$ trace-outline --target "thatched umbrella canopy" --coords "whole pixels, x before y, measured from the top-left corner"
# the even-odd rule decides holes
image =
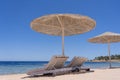
[[[32,21],[31,24],[31,28],[36,31],[42,33],[52,35],[58,36],[62,36],[62,53],[64,56],[64,36],[68,36],[77,34],[81,34],[87,32],[91,30],[95,27],[96,23],[94,20],[86,16],[83,16],[75,14],[51,14],[53,15],[49,15],[43,16]]]
[[[110,43],[119,42],[120,42],[120,34],[111,32],[106,32],[98,36],[96,36],[94,37],[89,39],[88,41],[94,43],[104,43],[102,44],[107,43],[108,45],[108,49],[109,59],[110,65],[109,66],[111,69],[111,62],[110,49]]]

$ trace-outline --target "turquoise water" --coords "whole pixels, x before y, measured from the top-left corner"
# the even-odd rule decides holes
[[[48,63],[47,61],[0,61],[0,75],[9,74],[13,74],[26,73],[28,71],[32,69],[40,68],[44,66],[44,65]],[[85,67],[88,67],[93,69],[98,68],[108,68],[109,67],[109,63],[107,62],[86,62],[82,65]],[[120,62],[113,62],[112,65],[114,67],[120,67]],[[70,62],[65,63],[67,64]]]

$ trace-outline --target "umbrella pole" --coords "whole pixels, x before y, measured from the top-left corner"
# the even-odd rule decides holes
[[[60,23],[62,31],[62,56],[66,55],[64,53],[64,28],[62,23],[59,17],[57,16],[56,16],[58,20],[59,24]]]
[[[111,60],[110,49],[110,43],[108,43],[108,49],[109,61],[109,68],[111,68]]]
[[[66,55],[64,53],[64,28],[62,26],[62,56]]]

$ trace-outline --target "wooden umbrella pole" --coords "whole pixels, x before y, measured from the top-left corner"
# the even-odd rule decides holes
[[[62,28],[62,55],[64,56],[65,55],[64,52],[64,28]]]
[[[59,24],[60,23],[62,34],[62,56],[65,56],[64,51],[64,28],[62,23],[59,17],[57,16],[56,16],[58,20]]]
[[[110,43],[108,43],[108,49],[109,61],[109,68],[111,68],[111,60],[110,49]]]

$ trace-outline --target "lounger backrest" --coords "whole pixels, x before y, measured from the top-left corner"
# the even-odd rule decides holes
[[[76,61],[76,64],[73,65],[73,67],[77,66],[81,66],[87,59],[82,57],[78,57]]]
[[[66,61],[68,57],[63,56],[65,57],[61,56],[53,56],[49,62],[45,67],[46,71],[47,70],[57,69],[63,67],[65,62]]]
[[[54,69],[54,65],[55,65],[57,60],[56,57],[57,56],[53,56],[49,62],[45,67],[46,70],[49,70]]]
[[[80,66],[88,59],[80,57],[75,57],[71,60],[70,64],[67,65],[67,67],[73,67]]]
[[[71,67],[75,62],[77,58],[76,55],[67,66],[67,67]]]
[[[57,56],[57,61],[55,65],[53,66],[58,69],[64,67],[64,64],[68,58],[69,57],[63,56]]]

